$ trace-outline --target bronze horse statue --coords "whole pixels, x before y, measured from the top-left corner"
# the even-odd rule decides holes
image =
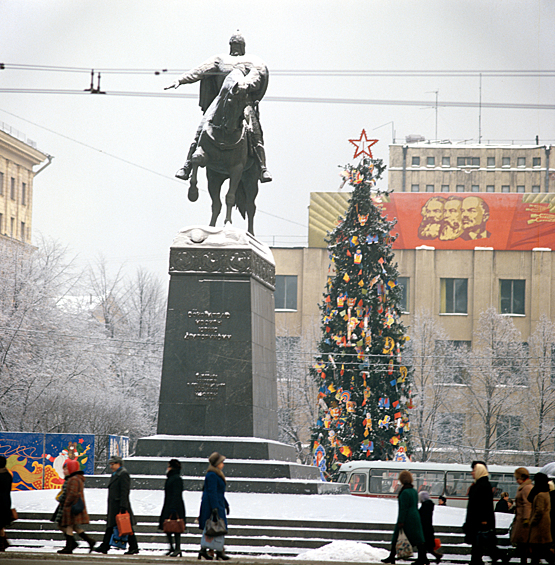
[[[243,218],[248,217],[248,231],[254,236],[253,221],[256,208],[255,201],[258,191],[258,185],[260,174],[260,166],[250,147],[249,126],[245,117],[244,109],[248,102],[247,91],[242,85],[243,74],[241,70],[235,69],[225,78],[219,93],[207,110],[203,117],[200,136],[197,148],[192,157],[192,171],[188,196],[190,201],[196,201],[198,197],[197,177],[198,167],[206,167],[208,189],[212,202],[212,214],[209,226],[215,226],[222,207],[220,196],[221,188],[224,181],[229,179],[229,188],[225,198],[226,210],[225,223],[231,223],[232,207],[237,206]]]

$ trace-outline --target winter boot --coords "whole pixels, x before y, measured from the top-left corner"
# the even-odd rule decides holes
[[[174,551],[173,538],[171,533],[166,533],[167,539],[170,547],[168,551],[164,554],[167,556],[170,556]]]
[[[84,532],[80,532],[78,535],[82,539],[89,545],[89,553],[91,553],[96,545],[96,541],[91,537]]]
[[[393,550],[391,550],[390,555],[386,558],[381,560],[382,563],[390,564],[394,565],[395,563],[395,551]]]
[[[73,537],[66,534],[64,534],[64,536],[66,540],[66,546],[62,549],[57,551],[58,554],[71,554],[78,544],[75,541]]]
[[[418,557],[416,561],[415,560],[414,565],[430,565],[430,563],[427,557],[426,553],[426,549],[424,544],[420,544],[419,546],[418,544]]]
[[[180,557],[182,556],[181,545],[180,535],[179,533],[175,533],[175,550],[169,555],[172,557]]]
[[[200,552],[199,550],[198,558],[199,560],[203,558],[207,560],[213,560],[213,558],[208,552],[207,548],[201,548]]]
[[[9,546],[10,545],[9,543],[6,535],[2,535],[1,537],[0,535],[0,552],[4,552]]]
[[[221,550],[223,551],[216,551],[216,559],[219,560],[229,560],[230,558],[226,553],[225,555],[225,550]]]

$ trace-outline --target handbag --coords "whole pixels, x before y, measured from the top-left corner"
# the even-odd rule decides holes
[[[110,540],[110,546],[112,546],[121,549],[125,549],[127,544],[128,538],[127,540],[127,535],[124,536],[119,533],[117,526],[115,526]]]
[[[75,515],[79,514],[83,512],[85,508],[84,503],[82,497],[79,497],[75,503],[71,506],[71,515]]]
[[[206,521],[204,531],[208,537],[215,537],[225,535],[227,534],[227,527],[224,519],[219,517],[218,510],[214,508],[211,515]]]
[[[185,520],[178,518],[172,519],[170,513],[170,518],[166,519],[163,524],[163,531],[166,533],[185,533]]]
[[[204,530],[201,539],[201,548],[210,549],[216,551],[224,551],[225,538],[223,535],[214,537],[207,536]]]
[[[396,552],[397,556],[401,559],[405,559],[411,557],[413,554],[412,544],[410,542],[403,529],[400,529],[399,532],[396,544]]]
[[[130,535],[134,534],[132,528],[130,515],[127,511],[116,515],[116,524],[119,532],[121,536]]]
[[[15,508],[11,508],[11,518],[12,522],[18,520],[18,514]]]

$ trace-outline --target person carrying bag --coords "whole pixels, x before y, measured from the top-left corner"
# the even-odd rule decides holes
[[[213,555],[210,551],[215,553],[217,559],[227,560],[231,558],[224,552],[225,536],[227,532],[227,515],[229,511],[229,505],[225,497],[226,479],[223,470],[225,457],[215,451],[209,458],[209,465],[204,482],[199,519],[199,526],[203,533],[201,539],[201,548],[197,559],[213,560]]]
[[[158,528],[166,533],[169,545],[169,549],[165,554],[172,557],[178,557],[182,555],[181,546],[181,534],[185,532],[185,505],[183,499],[183,492],[184,488],[181,476],[181,463],[176,459],[171,459],[168,464],[166,475],[167,477],[164,487],[164,501],[162,510],[159,520]]]

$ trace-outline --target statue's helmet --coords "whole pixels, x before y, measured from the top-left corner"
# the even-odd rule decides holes
[[[241,44],[244,49],[245,45],[245,40],[242,34],[238,31],[236,33],[232,35],[229,41],[229,45],[236,44]]]

